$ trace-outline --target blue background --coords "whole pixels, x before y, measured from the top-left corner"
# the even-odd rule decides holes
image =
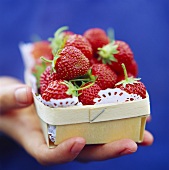
[[[60,169],[78,169],[82,170],[103,169],[114,169],[147,170],[160,169],[164,170],[169,169],[169,90],[169,39],[169,0],[66,0],[0,0],[0,75],[8,75],[16,77],[23,80],[23,72],[24,68],[18,46],[21,41],[27,42],[32,41],[32,36],[37,35],[44,39],[53,36],[54,31],[61,26],[66,25],[73,31],[77,33],[82,33],[87,29],[93,27],[99,27],[105,29],[112,27],[115,29],[115,35],[116,39],[120,39],[129,43],[135,55],[135,58],[139,66],[139,76],[145,84],[150,95],[151,101],[152,122],[147,124],[146,128],[154,134],[155,139],[154,144],[150,147],[140,147],[135,154],[101,162],[94,162],[86,164],[82,164],[76,161],[66,164],[47,167],[42,167],[19,146],[12,140],[5,136],[0,136],[0,169],[4,170],[25,169],[23,170],[42,169]]]

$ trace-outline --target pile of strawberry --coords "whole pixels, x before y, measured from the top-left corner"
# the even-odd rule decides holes
[[[36,61],[35,67],[31,70],[37,79],[37,85],[42,98],[46,101],[50,101],[50,99],[60,99],[71,98],[76,96],[83,105],[91,105],[95,104],[93,100],[99,97],[97,93],[101,90],[104,90],[108,88],[119,88],[130,94],[136,94],[146,99],[146,89],[143,83],[137,78],[138,68],[132,51],[130,47],[126,42],[118,40],[111,40],[103,29],[99,28],[92,28],[87,30],[81,35],[68,31],[68,27],[62,27],[56,31],[53,38],[49,38],[49,40],[44,40],[33,43],[32,55]]]

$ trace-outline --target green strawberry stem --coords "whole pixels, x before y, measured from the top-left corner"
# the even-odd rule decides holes
[[[87,82],[91,81],[95,81],[88,78],[87,79],[83,78],[85,79],[81,78],[82,79],[78,78],[80,79],[73,79],[69,81],[73,82],[80,81],[86,81],[84,82],[88,81]]]
[[[123,62],[122,65],[121,63],[124,73],[124,77],[127,82],[128,80],[128,76],[126,68]]]
[[[122,87],[126,87],[127,84],[130,84],[139,83],[139,80],[142,78],[138,78],[128,77],[127,71],[124,63],[121,64],[124,72],[124,80],[121,81],[115,84],[115,86],[117,86],[121,84],[124,86]]]
[[[78,90],[83,90],[88,88],[95,84],[95,82],[90,83],[89,85],[82,87],[76,90],[80,91]]]
[[[47,39],[51,42],[51,46],[52,50],[56,50],[57,51],[59,49],[63,48],[64,45],[66,40],[64,38],[63,31],[69,30],[68,29],[68,27],[66,26],[64,26],[60,28],[54,33],[54,37],[52,38]]]
[[[48,62],[52,64],[52,68],[53,72],[56,72],[55,66],[56,62],[59,57],[59,55],[55,55],[53,59],[54,60],[49,60],[43,57],[41,57],[39,58],[46,62]]]
[[[65,80],[66,81],[60,83],[63,84],[67,86],[68,88],[67,92],[66,93],[66,94],[71,95],[77,97],[78,96],[77,89],[72,83]]]
[[[62,32],[69,29],[68,26],[64,26],[60,28],[54,33],[54,37],[58,37]]]
[[[80,90],[83,90],[92,86],[92,84],[93,86],[95,82],[93,82],[86,86],[79,88],[73,85],[70,81],[68,82],[69,81],[65,81],[60,83],[63,84],[67,86],[68,88],[67,92],[66,93],[66,94],[71,95],[77,97],[81,94],[78,94],[79,89]]]
[[[39,58],[45,62],[53,63],[52,62],[53,60],[46,59],[46,58],[42,56]]]
[[[106,63],[111,64],[112,60],[113,62],[117,62],[117,60],[114,56],[114,54],[117,54],[118,52],[117,47],[118,49],[118,45],[115,45],[115,41],[112,41],[112,42],[102,47],[103,48],[98,48],[98,52],[99,56],[98,60],[102,60],[102,63],[106,64],[108,64]]]
[[[97,77],[97,76],[92,75],[92,71],[93,70],[89,69],[86,75],[89,77],[90,81],[96,81]]]
[[[91,69],[90,68],[84,76],[81,76],[77,78],[70,80],[68,81],[73,82],[81,82],[82,85],[84,82],[84,85],[86,81],[86,83],[89,82],[95,82],[97,78],[97,76],[92,75]]]
[[[36,77],[37,81],[37,86],[39,89],[40,85],[40,78],[41,74],[45,71],[46,67],[46,63],[44,62],[43,61],[41,65],[37,65],[36,64],[35,69],[37,71],[32,74]]]

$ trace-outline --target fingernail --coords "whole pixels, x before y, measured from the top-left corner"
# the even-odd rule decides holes
[[[71,153],[77,155],[78,155],[83,148],[85,144],[85,143],[84,139],[77,139],[71,149]]]
[[[127,149],[123,150],[120,154],[121,155],[125,155],[134,153],[136,151],[133,151],[129,149]]]
[[[21,88],[16,89],[15,94],[16,101],[20,104],[27,104],[28,100],[27,92],[27,88],[23,87]]]

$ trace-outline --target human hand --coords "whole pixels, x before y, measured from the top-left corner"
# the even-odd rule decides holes
[[[137,144],[132,140],[128,139],[121,140],[106,144],[98,145],[85,145],[85,139],[79,137],[75,137],[67,140],[63,142],[53,149],[48,148],[44,139],[40,126],[40,122],[33,105],[32,104],[33,102],[31,92],[31,88],[21,83],[17,80],[12,78],[2,77],[0,80],[0,106],[1,110],[0,119],[0,131],[8,135],[15,140],[33,157],[41,164],[45,165],[49,165],[63,163],[71,161],[75,159],[83,162],[94,161],[99,161],[113,158],[129,154],[136,152],[137,148]],[[146,130],[144,134],[144,139],[141,145],[147,146],[152,144],[153,140],[153,136]],[[21,87],[21,91],[16,91],[20,89]]]

